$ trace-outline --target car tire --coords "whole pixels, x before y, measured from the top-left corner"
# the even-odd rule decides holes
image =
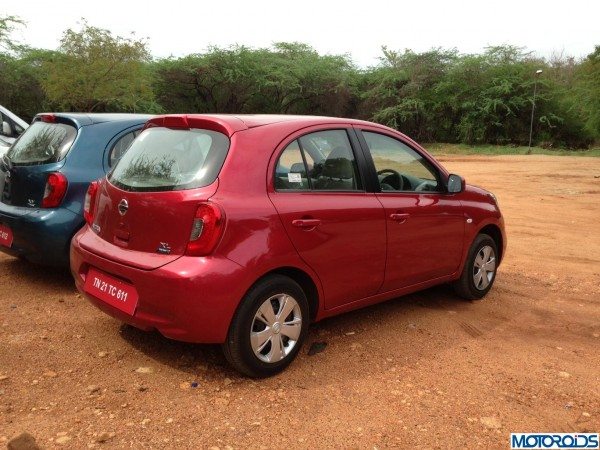
[[[261,378],[272,376],[282,371],[291,363],[298,353],[305,339],[309,323],[309,310],[307,298],[301,287],[291,278],[281,275],[271,275],[257,282],[244,296],[232,320],[226,341],[222,346],[225,357],[236,370],[250,377]]]
[[[475,238],[469,250],[465,264],[460,278],[453,285],[456,293],[460,296],[468,300],[478,300],[483,298],[490,290],[495,280],[498,264],[498,251],[496,243],[489,235],[481,233]]]

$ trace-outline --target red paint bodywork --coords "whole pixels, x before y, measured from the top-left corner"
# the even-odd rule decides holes
[[[397,131],[368,122],[324,117],[191,115],[153,118],[146,126],[184,126],[206,128],[226,134],[231,142],[228,155],[216,181],[209,186],[197,189],[165,192],[123,192],[104,179],[99,182],[95,208],[98,233],[86,225],[73,239],[71,249],[71,267],[78,289],[94,304],[112,316],[145,330],[156,329],[169,338],[191,342],[220,343],[225,340],[231,320],[243,296],[258,279],[273,271],[300,274],[314,285],[314,321],[459,278],[470,244],[481,229],[489,225],[497,230],[503,255],[506,244],[503,219],[495,201],[487,191],[467,185],[462,193],[302,192],[276,192],[273,185],[274,166],[281,152],[293,139],[312,131],[341,128],[376,131],[404,141],[430,161],[445,180],[449,173],[419,145]],[[221,208],[225,217],[225,228],[220,242],[210,255],[201,257],[185,256],[185,250],[197,205],[208,200]],[[91,267],[134,285],[140,298],[132,316],[97,298],[84,292],[85,280]],[[315,228],[302,228],[292,225],[293,220],[321,220]],[[124,218],[114,208],[123,197],[127,199],[130,209]],[[172,252],[167,255],[156,253],[157,244],[169,240]],[[410,214],[406,220],[398,219],[397,214]]]

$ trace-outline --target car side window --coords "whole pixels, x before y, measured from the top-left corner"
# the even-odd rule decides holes
[[[420,154],[405,144],[398,140],[382,134],[366,131],[362,131],[375,166],[380,187],[382,192],[438,192],[442,190],[435,168]]]
[[[279,158],[276,168],[275,181],[275,188],[278,190],[309,190],[309,185],[306,166],[304,162],[298,141],[295,140],[288,145]]]
[[[297,190],[354,191],[362,189],[358,168],[346,130],[327,130],[311,133],[303,136],[289,144],[280,156],[276,167],[275,186],[276,190]]]
[[[362,190],[362,186],[357,164],[347,132],[343,130],[327,130],[308,134],[299,138],[300,146],[308,166],[308,172],[309,182],[313,190],[350,191]]]
[[[128,133],[119,138],[112,148],[109,155],[109,167],[112,167],[118,162],[128,149],[135,138],[141,133],[140,129],[133,131]]]

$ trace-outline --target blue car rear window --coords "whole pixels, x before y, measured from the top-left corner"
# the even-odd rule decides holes
[[[11,162],[16,165],[35,165],[51,163],[62,160],[67,154],[74,140],[77,133],[76,129],[72,126],[61,123],[48,123],[36,121],[17,139],[6,155]]]

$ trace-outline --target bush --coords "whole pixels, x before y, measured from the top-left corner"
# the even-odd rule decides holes
[[[560,56],[547,60],[536,58],[522,48],[511,46],[488,47],[483,54],[461,54],[455,49],[436,48],[426,52],[394,51],[383,47],[379,64],[366,70],[356,67],[348,55],[321,55],[307,44],[278,42],[270,48],[251,49],[247,47],[211,48],[206,52],[182,57],[152,60],[145,41],[114,36],[108,31],[84,24],[79,31],[67,30],[57,51],[31,49],[10,41],[9,33],[22,23],[15,17],[0,17],[0,102],[27,119],[43,109],[65,109],[77,111],[120,111],[188,113],[271,113],[324,115],[362,118],[379,122],[402,131],[418,140],[478,144],[524,145],[528,144],[534,85],[537,89],[533,127],[534,142],[549,147],[585,148],[600,137],[600,46],[582,62]],[[535,71],[541,68],[544,73],[536,79]]]

